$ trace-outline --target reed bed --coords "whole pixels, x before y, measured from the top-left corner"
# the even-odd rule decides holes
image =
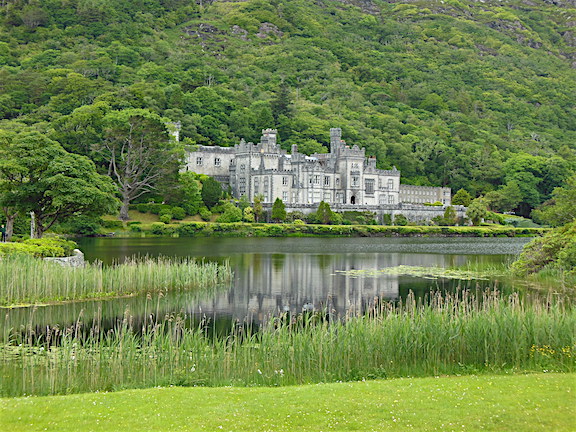
[[[42,338],[34,338],[32,334],[8,333],[3,337],[10,342],[0,347],[1,396],[56,394],[172,385],[235,386],[265,385],[269,386],[407,376],[534,371],[572,372],[576,370],[576,312],[569,300],[551,298],[521,298],[517,295],[503,296],[496,292],[475,295],[465,292],[459,295],[434,294],[425,301],[410,296],[404,303],[379,303],[369,314],[328,322],[325,314],[276,317],[259,330],[236,324],[228,335],[210,334],[204,325],[187,329],[185,316],[171,315],[161,322],[152,321],[134,326],[129,315],[112,330],[104,331],[95,326],[88,332],[79,332],[78,327],[49,329]]]
[[[100,263],[87,263],[85,267],[77,268],[63,267],[55,263],[24,256],[2,258],[0,262],[0,305],[31,304],[41,302],[63,301],[131,295],[148,292],[157,292],[167,290],[189,290],[229,283],[233,274],[228,263],[220,264],[208,262],[199,263],[192,259],[182,258],[131,258],[120,264],[105,267]]]

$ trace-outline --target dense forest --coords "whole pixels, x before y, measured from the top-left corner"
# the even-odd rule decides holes
[[[69,152],[91,157],[103,170],[102,153],[95,151],[103,139],[105,118],[118,110],[139,109],[180,124],[184,144],[233,145],[241,138],[257,140],[262,128],[277,127],[283,148],[297,143],[301,152],[327,152],[329,127],[342,127],[344,140],[366,147],[368,154],[377,156],[380,169],[398,166],[406,183],[464,188],[474,196],[496,193],[509,198],[500,208],[525,214],[552,197],[553,188],[564,186],[576,168],[576,8],[571,0],[466,1],[462,0],[312,0],[216,0],[0,0],[0,129],[15,134],[37,132],[62,145]]]

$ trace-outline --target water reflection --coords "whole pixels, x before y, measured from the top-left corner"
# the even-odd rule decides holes
[[[377,299],[396,300],[407,295],[410,290],[422,295],[432,289],[455,290],[458,281],[438,281],[393,275],[355,277],[339,272],[353,270],[374,270],[402,265],[447,267],[465,264],[470,261],[501,262],[520,250],[527,239],[200,239],[90,239],[81,246],[89,259],[100,259],[109,262],[146,251],[148,255],[201,256],[209,260],[229,260],[235,274],[232,286],[212,290],[207,293],[187,293],[169,292],[165,294],[101,301],[92,301],[42,307],[5,310],[4,328],[18,328],[31,326],[37,329],[50,325],[68,326],[77,322],[107,328],[114,325],[126,315],[131,315],[137,320],[159,320],[170,314],[186,313],[194,323],[208,316],[213,321],[222,320],[229,322],[250,320],[257,323],[278,312],[298,313],[308,309],[327,310],[339,316],[352,313],[360,313]],[[157,245],[149,242],[158,240]]]

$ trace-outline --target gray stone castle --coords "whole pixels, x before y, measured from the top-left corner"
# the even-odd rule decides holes
[[[296,145],[292,146],[291,153],[281,149],[277,143],[277,129],[265,129],[258,144],[242,141],[233,147],[200,146],[186,154],[185,170],[212,176],[226,187],[230,187],[235,198],[246,196],[251,203],[256,195],[263,195],[263,202],[271,204],[279,197],[288,208],[304,211],[308,208],[315,208],[323,200],[335,209],[377,210],[407,209],[407,204],[423,207],[421,204],[439,202],[446,206],[451,204],[451,192],[449,188],[400,185],[400,172],[395,167],[391,170],[376,169],[376,157],[366,157],[364,148],[348,145],[342,140],[340,128],[331,128],[330,133],[330,153],[309,155],[299,153]],[[428,219],[428,215],[421,218]]]

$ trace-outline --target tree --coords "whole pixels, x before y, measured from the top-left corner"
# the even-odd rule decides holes
[[[273,203],[272,210],[272,214],[271,216],[273,220],[277,222],[281,222],[285,221],[287,215],[284,203],[283,202],[280,198],[276,198],[275,202]]]
[[[56,223],[77,215],[98,216],[117,210],[116,189],[110,179],[97,173],[94,163],[86,157],[68,153],[56,142],[37,132],[33,131],[5,137],[0,142],[0,178],[3,195],[3,205],[23,213],[33,212],[35,220],[34,237],[41,238],[46,230]]]
[[[489,208],[495,211],[504,212],[513,210],[518,206],[522,199],[522,192],[517,182],[513,180],[508,182],[505,186],[500,187],[497,191],[492,191],[486,194],[485,197],[486,202]]]
[[[541,222],[555,226],[563,225],[571,222],[576,219],[576,175],[574,175],[567,180],[565,187],[561,187],[555,188],[552,194],[552,198],[539,208],[531,212],[534,218]]]
[[[220,183],[211,177],[206,177],[202,183],[201,197],[206,207],[211,208],[217,204],[222,196],[223,191]]]
[[[255,219],[256,220],[254,221],[259,222],[262,217],[264,212],[262,202],[263,204],[264,197],[260,194],[254,196],[253,212]]]
[[[185,210],[188,215],[194,215],[198,213],[203,203],[199,182],[195,178],[195,174],[191,172],[184,172],[179,174],[178,192],[176,198],[181,207]]]
[[[483,198],[478,198],[473,200],[469,206],[467,210],[467,217],[472,221],[473,225],[479,225],[480,223],[488,214],[486,202]]]
[[[328,203],[321,201],[319,205],[318,209],[316,213],[316,218],[320,223],[325,224],[330,224],[332,221],[333,217],[333,213]]]
[[[472,200],[472,197],[469,192],[462,188],[462,189],[458,190],[454,196],[452,198],[451,203],[454,205],[459,205],[468,206]]]
[[[287,84],[283,82],[282,83],[279,88],[275,99],[270,103],[274,120],[278,121],[281,116],[290,117],[292,112],[290,105],[291,102],[290,97],[290,92]]]
[[[255,221],[253,208],[251,207],[245,207],[243,211],[243,220],[246,222],[252,223]]]
[[[100,152],[108,165],[108,173],[118,185],[122,200],[120,212],[120,217],[123,221],[129,219],[128,211],[129,205],[133,200],[156,189],[163,178],[177,171],[182,154],[177,145],[171,140],[167,126],[168,120],[143,109],[127,109],[109,113],[104,118],[105,138],[100,148]]]
[[[49,137],[61,144],[67,151],[80,154],[87,156],[93,156],[93,151],[103,139],[103,123],[104,117],[110,109],[109,105],[103,101],[92,105],[84,105],[74,110],[71,114],[58,118],[52,125],[54,129]]]
[[[443,217],[443,224],[447,226],[451,226],[456,225],[457,220],[456,213],[456,212],[452,206],[448,206],[445,210]]]

